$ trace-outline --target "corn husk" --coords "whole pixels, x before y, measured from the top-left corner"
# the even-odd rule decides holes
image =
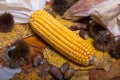
[[[109,28],[108,29],[113,35],[118,37],[119,35],[120,37],[120,0],[81,0],[78,2],[65,12],[64,17],[64,18],[69,19],[75,21],[76,21],[84,17],[90,16],[92,19],[93,20],[102,25],[105,27]]]

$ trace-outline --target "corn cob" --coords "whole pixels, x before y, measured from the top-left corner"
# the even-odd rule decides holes
[[[95,52],[93,46],[92,46],[85,42],[85,40],[84,40],[67,28],[62,24],[60,23],[53,17],[47,12],[43,10],[37,10],[39,11],[35,11],[31,16],[30,19],[30,23],[33,30],[42,38],[53,47],[57,50],[64,56],[70,60],[78,64],[83,66],[87,66],[94,63],[96,59],[95,54],[94,56]]]

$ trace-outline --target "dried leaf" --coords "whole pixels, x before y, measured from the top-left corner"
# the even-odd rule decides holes
[[[30,37],[29,37],[25,39],[24,40],[28,43],[30,47],[30,51],[29,60],[27,60],[27,62],[23,67],[22,65],[22,69],[26,71],[28,69],[31,67],[32,67],[32,61],[34,57],[38,55],[39,56],[40,55],[41,57],[41,53],[42,55],[45,48],[46,48],[46,44],[42,39],[37,37],[38,36],[32,36]]]
[[[89,78],[88,71],[76,71],[75,75],[73,76],[71,80],[89,80]]]
[[[109,31],[113,33],[115,37],[116,36],[120,36],[120,28],[119,30],[120,24],[119,26],[120,23],[118,19],[119,19],[120,12],[120,8],[119,3],[120,5],[120,0],[115,0],[117,1],[111,0],[106,0],[106,1],[96,6],[94,9],[95,10],[93,14],[92,12],[91,18],[97,22],[98,23],[104,26],[105,27],[107,27]]]
[[[93,10],[94,6],[95,6],[99,4],[104,1],[106,0],[80,0],[70,8],[64,13],[64,17],[67,19],[70,19],[74,21],[78,20],[83,17],[89,16],[90,14],[94,12],[94,8]]]
[[[120,66],[120,60],[117,60],[117,61],[112,64],[114,65],[112,65],[110,70],[107,72],[103,70],[101,70],[93,69],[89,71],[90,80],[110,80],[116,77],[120,77],[120,68],[119,70]],[[116,78],[116,80],[117,80],[117,79]]]

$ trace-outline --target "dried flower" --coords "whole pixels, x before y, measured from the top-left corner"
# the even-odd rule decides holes
[[[24,64],[25,60],[28,58],[29,52],[29,45],[23,40],[18,40],[13,43],[11,45],[6,51],[5,53],[6,61],[9,63],[6,65],[12,68],[16,68]]]
[[[114,41],[114,35],[113,37],[112,33],[109,33],[111,32],[104,27],[94,22],[91,22],[89,28],[89,34],[94,40],[94,44],[96,48],[102,51],[108,51],[113,43]]]
[[[112,46],[114,42],[114,38],[112,34],[111,36],[111,33],[108,31],[99,31],[94,42],[95,47],[100,50],[105,51],[109,51],[110,47]]]
[[[7,13],[6,12],[0,15],[0,32],[8,32],[12,31],[12,30],[14,26],[14,19],[12,15],[13,14]]]
[[[115,45],[112,45],[112,46],[109,53],[110,53],[111,56],[117,59],[120,59],[120,39],[113,44]]]
[[[60,70],[63,74],[64,73],[69,69],[70,65],[68,62],[65,62],[65,63],[61,65]]]

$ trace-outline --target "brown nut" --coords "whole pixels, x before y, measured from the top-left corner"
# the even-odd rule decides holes
[[[79,30],[84,30],[88,28],[87,25],[87,24],[80,23],[75,27]]]
[[[60,68],[61,73],[64,73],[69,69],[70,65],[68,62],[65,62]]]
[[[89,35],[88,37],[88,32],[84,30],[81,30],[79,34],[82,38],[86,40],[87,38],[88,40]]]
[[[64,74],[64,79],[67,80],[71,79],[71,78],[75,73],[75,72],[74,68],[71,68],[67,70]]]
[[[55,79],[59,80],[63,80],[63,76],[59,69],[60,68],[58,68],[54,66],[52,66],[49,72],[50,72],[50,73]]]
[[[69,28],[73,31],[79,30],[77,28],[77,27],[78,26],[72,26]]]
[[[79,24],[71,26],[70,28],[72,31],[81,30],[86,30],[87,29],[87,25],[85,24],[79,23]]]
[[[47,76],[49,73],[50,67],[51,69],[51,64],[47,63],[40,65],[40,71],[38,75],[38,76],[42,77],[40,76]]]

